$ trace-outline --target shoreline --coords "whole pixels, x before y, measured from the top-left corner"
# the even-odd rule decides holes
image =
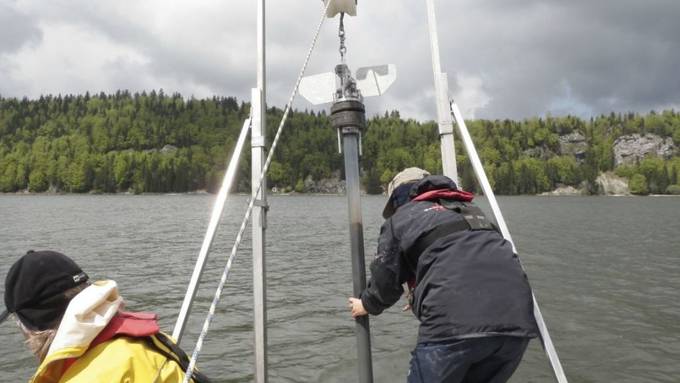
[[[130,192],[118,192],[114,193],[92,192],[77,193],[61,192],[30,192],[25,190],[14,192],[0,192],[0,196],[86,196],[100,195],[105,196],[117,196],[121,195],[128,196],[159,196],[182,195],[217,195],[217,193],[211,193],[205,190],[201,190],[186,192],[172,192],[162,193],[146,192],[137,194]],[[616,198],[627,197],[680,197],[680,195],[668,194],[655,194],[643,195],[621,194],[599,195],[571,194],[557,194],[542,193],[538,194],[525,194],[509,195],[497,194],[497,196],[506,197],[520,197],[524,196],[535,197],[598,197],[612,197]],[[289,196],[293,197],[306,196],[345,196],[345,193],[300,193],[296,192],[284,193],[274,193],[268,192],[266,196]],[[361,196],[379,196],[388,197],[384,194],[368,194],[362,191]],[[247,196],[251,193],[240,192],[235,193],[231,193],[231,195]],[[483,197],[483,194],[476,194],[475,197]]]
[[[181,195],[216,195],[219,193],[213,193],[203,190],[198,191],[182,192],[145,192],[141,193],[125,192],[116,192],[112,193],[106,192],[85,192],[81,193],[61,192],[31,192],[27,191],[7,192],[0,192],[0,196],[12,195],[19,196],[94,196],[98,195],[107,196],[116,196],[120,195],[131,196],[152,196],[156,195],[160,196]],[[285,193],[274,193],[268,192],[266,196],[344,196],[344,193],[299,193],[295,192]],[[251,193],[243,192],[239,192],[235,193],[230,193],[230,195],[249,196]],[[362,192],[362,195],[369,195],[378,196],[382,194],[367,194]]]

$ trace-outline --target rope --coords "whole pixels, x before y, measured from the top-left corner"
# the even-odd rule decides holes
[[[286,105],[284,113],[263,168],[256,192],[250,197],[250,201],[238,233],[222,275],[207,316],[191,357],[190,363],[185,372],[184,383],[189,383],[198,357],[202,349],[204,340],[209,330],[210,325],[214,318],[216,308],[220,300],[223,289],[228,277],[232,264],[241,242],[255,202],[255,196],[259,195],[262,188],[265,177],[270,165],[284,126],[296,95],[301,81],[304,74],[317,41],[329,7],[333,0],[329,0],[325,7],[314,37],[296,81],[294,88]]]

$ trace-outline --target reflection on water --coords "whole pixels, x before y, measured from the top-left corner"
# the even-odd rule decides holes
[[[676,382],[680,372],[680,307],[678,303],[680,264],[680,219],[680,198],[657,198],[504,197],[500,201],[570,382]],[[214,196],[195,195],[135,196],[28,196],[0,195],[0,277],[5,275],[14,258],[30,249],[57,249],[71,256],[94,278],[117,280],[130,310],[158,311],[163,329],[171,332],[208,222]],[[354,327],[344,304],[352,289],[345,197],[330,196],[277,196],[270,198],[267,257],[269,348],[271,382],[350,382],[356,380]],[[252,297],[249,244],[247,237],[237,258],[199,362],[201,368],[218,382],[248,382],[252,380]],[[396,307],[371,320],[375,382],[404,381],[408,367],[409,353],[415,342],[417,321]],[[246,197],[237,196],[227,205],[228,212],[219,231],[183,345],[189,352],[194,344],[246,206]],[[10,322],[0,326],[0,367],[4,381],[26,381],[36,367],[32,357],[23,349],[21,336]],[[534,341],[512,382],[550,382],[551,370],[539,344]],[[374,255],[384,197],[364,197],[364,221],[367,261]]]

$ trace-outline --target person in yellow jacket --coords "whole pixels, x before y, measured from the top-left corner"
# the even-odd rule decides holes
[[[7,310],[0,315],[0,322],[4,321],[10,314],[14,314],[30,349],[41,363],[30,382],[35,383],[151,383],[182,383],[190,360],[171,338],[160,332],[156,315],[151,313],[134,313],[122,311],[124,302],[118,291],[117,284],[111,280],[89,283],[89,278],[75,262],[61,253],[50,251],[29,251],[10,268],[5,281],[4,299]],[[208,383],[209,379],[195,370],[192,375],[193,383]]]

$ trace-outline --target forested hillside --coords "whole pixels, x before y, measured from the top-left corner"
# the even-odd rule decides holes
[[[121,92],[112,95],[44,96],[37,100],[0,98],[0,191],[113,192],[183,192],[197,190],[216,190],[243,122],[249,112],[249,105],[233,98],[193,99],[153,91],[140,94]],[[499,120],[474,120],[468,124],[493,186],[501,194],[536,194],[567,184],[597,192],[595,180],[600,173],[615,170],[617,174],[630,179],[631,190],[638,194],[675,192],[680,174],[680,158],[676,149],[663,156],[650,156],[615,168],[614,142],[618,137],[634,134],[651,134],[680,143],[680,114],[673,111],[643,115],[630,113],[610,115],[584,120],[575,117],[535,118],[521,121]],[[439,173],[441,164],[436,124],[401,119],[397,111],[370,119],[363,143],[363,185],[369,193],[379,193],[394,174],[404,167],[417,166]],[[339,177],[342,170],[342,156],[338,154],[336,133],[331,127],[326,114],[295,111],[290,117],[270,171],[269,186],[282,190],[304,191],[304,180]],[[462,147],[458,142],[458,160],[462,186],[469,190],[476,190],[474,179]],[[249,150],[241,162],[239,188],[245,192],[249,187]],[[282,114],[281,109],[271,108],[268,112],[268,137],[272,138]],[[569,136],[575,136],[583,142],[568,143]]]

